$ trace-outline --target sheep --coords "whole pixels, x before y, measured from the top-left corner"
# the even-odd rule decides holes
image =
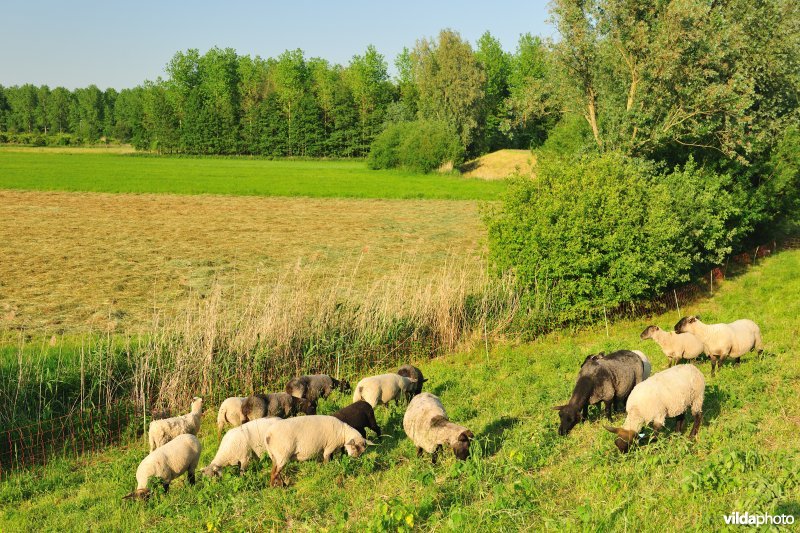
[[[354,428],[360,433],[362,437],[366,438],[366,428],[373,430],[379,438],[381,435],[381,430],[376,422],[373,408],[368,402],[361,400],[341,409],[332,415],[334,417]]]
[[[563,405],[552,407],[559,412],[560,421],[559,435],[566,436],[578,422],[588,417],[588,406],[596,404],[601,401],[605,402],[606,417],[610,420],[613,412],[612,401],[625,401],[635,385],[643,380],[645,363],[639,354],[626,350],[620,350],[607,355],[590,356],[585,359],[569,402]]]
[[[242,412],[242,407],[247,397],[229,397],[221,403],[217,417],[217,422],[218,434],[220,437],[225,425],[228,424],[234,427],[241,426],[245,421]]]
[[[152,421],[149,426],[148,430],[149,444],[151,452],[167,443],[179,435],[186,433],[196,435],[200,427],[202,412],[203,400],[199,397],[194,397],[191,406],[191,412],[181,416]]]
[[[662,429],[666,418],[676,418],[676,431],[680,433],[684,427],[686,409],[689,408],[694,418],[694,424],[690,434],[691,439],[695,438],[702,420],[702,410],[704,398],[705,380],[702,373],[693,365],[678,365],[655,374],[635,387],[629,397],[626,405],[627,417],[622,427],[613,427],[605,426],[607,430],[617,435],[614,443],[621,452],[626,453],[630,445],[644,425],[652,423],[656,434]]]
[[[271,486],[281,486],[285,485],[280,472],[291,459],[305,461],[322,454],[324,463],[327,463],[334,452],[343,448],[350,457],[358,457],[365,451],[368,442],[358,431],[335,417],[322,415],[311,415],[302,417],[280,420],[271,425],[265,432],[264,441],[270,458],[273,464],[270,481]]]
[[[190,486],[195,484],[195,471],[199,460],[202,447],[196,436],[192,434],[180,434],[162,446],[151,452],[141,461],[136,471],[137,489],[124,497],[124,499],[147,499],[150,495],[150,491],[147,486],[149,478],[154,476],[160,478],[165,491],[169,490],[170,482],[187,472]]]
[[[283,393],[273,393],[265,395],[261,394],[254,394],[246,398],[242,406],[243,421],[245,422],[264,417],[280,417],[284,418],[296,415],[301,412],[307,414],[316,414],[316,405],[303,398],[298,398],[282,392]]]
[[[704,345],[696,336],[691,333],[678,333],[665,331],[655,325],[650,325],[641,333],[640,338],[643,340],[651,339],[659,345],[669,361],[668,367],[671,367],[682,359],[690,360],[698,357],[704,350]]]
[[[319,398],[327,398],[336,388],[344,393],[350,392],[351,388],[350,384],[345,380],[340,381],[330,376],[323,374],[316,374],[314,375],[305,375],[294,378],[286,384],[285,392],[294,397],[308,399],[315,407]]]
[[[688,332],[693,334],[703,343],[705,352],[711,359],[711,365],[712,369],[711,376],[715,376],[716,366],[720,366],[725,359],[729,357],[734,358],[738,364],[742,355],[755,349],[759,355],[763,352],[763,347],[760,329],[752,320],[743,319],[727,324],[723,323],[708,325],[701,322],[699,316],[688,316],[680,320],[675,326],[675,333],[682,333]]]
[[[423,377],[421,370],[414,366],[410,365],[403,365],[398,369],[397,374],[406,377],[417,380],[415,385],[411,391],[406,392],[406,399],[409,401],[416,395],[422,392],[423,384],[428,380]]]
[[[458,460],[466,460],[469,454],[469,446],[474,434],[469,429],[449,421],[445,410],[439,398],[431,393],[421,393],[413,398],[409,404],[403,419],[403,425],[404,431],[417,448],[417,456],[421,457],[424,451],[432,454],[432,464],[436,463],[438,453],[444,445],[450,447]]]
[[[353,397],[353,403],[363,399],[368,402],[373,408],[377,405],[386,404],[393,400],[399,403],[400,397],[412,390],[416,387],[416,379],[405,377],[395,373],[389,373],[365,378],[357,383]]]
[[[270,417],[266,418],[260,418],[243,424],[231,430],[223,437],[218,450],[210,464],[200,471],[207,477],[219,477],[224,467],[238,464],[241,473],[245,471],[253,455],[261,459],[266,452],[265,438],[267,429],[281,419],[277,417]]]
[[[631,350],[639,356],[642,361],[643,366],[642,381],[647,379],[651,375],[652,366],[649,360],[645,354],[641,351],[637,350]]]

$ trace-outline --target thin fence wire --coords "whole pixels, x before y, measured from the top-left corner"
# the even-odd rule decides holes
[[[156,399],[151,396],[144,406],[122,401],[109,408],[80,410],[64,416],[0,431],[0,480],[14,471],[48,463],[55,457],[79,457],[87,453],[100,451],[113,444],[123,442],[139,435],[147,417],[142,411],[151,411]],[[689,284],[672,289],[657,297],[646,301],[628,303],[609,310],[601,309],[599,314],[608,320],[650,316],[675,311],[679,318],[682,307],[709,295],[726,277],[742,271],[778,250],[800,249],[800,237],[792,237],[782,241],[764,244],[730,257],[724,264],[711,270],[703,282]],[[390,347],[368,349],[359,353],[338,353],[315,357],[303,357],[302,366],[320,373],[339,375],[345,370],[350,375],[363,375],[374,370],[398,365],[409,357],[426,358],[435,356],[438,351],[436,343],[428,339],[419,339],[413,335],[396,342]],[[267,368],[261,377],[264,384],[275,384],[285,380],[286,376]],[[228,394],[224,387],[219,387],[208,399],[208,405],[218,405]]]

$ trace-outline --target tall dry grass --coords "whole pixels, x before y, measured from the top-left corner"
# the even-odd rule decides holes
[[[71,344],[55,338],[35,344],[24,342],[22,335],[13,350],[6,350],[0,372],[0,420],[5,426],[56,415],[72,409],[106,408],[121,400],[131,400],[141,414],[166,409],[174,413],[185,411],[192,396],[203,395],[211,406],[228,396],[282,390],[287,380],[298,374],[318,372],[353,380],[374,371],[389,370],[402,362],[417,360],[456,349],[463,343],[482,341],[507,328],[517,310],[517,299],[509,283],[491,278],[482,259],[451,258],[432,275],[420,276],[414,260],[407,260],[365,289],[357,287],[359,263],[334,275],[314,267],[295,265],[282,271],[273,284],[265,286],[214,285],[212,291],[194,296],[176,315],[155,312],[148,333],[86,335]]]

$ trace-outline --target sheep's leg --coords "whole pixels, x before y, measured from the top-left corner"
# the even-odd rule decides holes
[[[439,452],[441,449],[441,445],[438,445],[436,449],[434,451],[432,455],[432,464],[435,465],[437,461],[437,456]]]
[[[328,463],[334,450],[324,450],[323,455],[323,463],[326,464]]]
[[[698,412],[700,413],[694,414],[694,423],[692,429],[690,433],[690,439],[694,439],[697,434],[702,421],[702,412]]]
[[[417,447],[417,458],[422,457],[422,456],[424,452],[423,448],[419,447]]]
[[[685,421],[685,414],[682,414],[677,417],[676,418],[676,429],[675,429],[677,433],[683,433]]]
[[[589,419],[588,403],[583,406],[581,413],[581,422]]]
[[[710,356],[711,360],[711,376],[714,377],[716,372],[717,361],[717,357],[715,356]]]
[[[240,473],[244,473],[249,464],[250,458],[248,453],[248,456],[239,462],[239,467]]]
[[[609,421],[612,420],[613,406],[613,399],[611,400],[605,401],[605,408],[606,416]]]
[[[168,493],[169,489],[170,483],[165,481],[162,481],[162,485],[165,493]]]
[[[191,485],[195,485],[196,481],[195,472],[194,470],[190,470],[187,475],[189,484]]]
[[[741,357],[739,357],[735,359],[735,366],[737,366],[738,367],[741,363]]]

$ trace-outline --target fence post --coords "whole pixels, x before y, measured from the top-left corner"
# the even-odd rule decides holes
[[[713,294],[713,268],[710,272],[710,292],[712,296]]]
[[[682,316],[681,313],[678,300],[676,289],[673,289],[674,298],[675,298],[676,307],[678,315],[678,319],[680,320]]]
[[[605,325],[606,326],[606,330],[607,338],[609,338],[610,337],[608,320],[607,317],[606,308],[604,304],[603,308]]]

